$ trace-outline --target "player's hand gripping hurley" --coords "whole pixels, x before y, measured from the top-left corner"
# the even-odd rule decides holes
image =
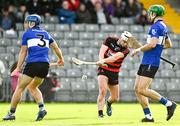
[[[57,62],[52,62],[48,65],[51,67],[56,66],[64,66],[64,60],[60,59],[62,60],[58,60]]]

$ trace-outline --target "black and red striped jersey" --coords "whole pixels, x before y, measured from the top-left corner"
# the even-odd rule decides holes
[[[120,39],[117,37],[108,37],[104,40],[103,44],[107,46],[108,48],[104,55],[104,58],[107,58],[113,55],[118,52],[120,52],[124,54],[124,57],[119,59],[112,63],[107,63],[108,66],[103,66],[102,68],[112,72],[119,72],[120,70],[121,65],[123,61],[130,51],[128,48],[129,47],[122,47],[122,46],[117,44],[117,41]]]

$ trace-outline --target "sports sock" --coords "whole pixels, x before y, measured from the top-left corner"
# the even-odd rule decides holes
[[[45,110],[44,105],[43,103],[38,103],[39,109],[39,111],[41,111]]]
[[[112,102],[111,104],[107,99],[107,105],[110,106],[111,106]]]
[[[160,102],[161,103],[167,107],[171,106],[172,104],[172,102],[167,99],[163,97],[161,97]]]
[[[15,113],[16,109],[17,108],[10,108],[10,113],[13,114]]]
[[[98,115],[103,115],[103,110],[99,110],[98,113]]]
[[[148,119],[152,119],[151,113],[149,108],[145,108],[143,109],[145,117]]]

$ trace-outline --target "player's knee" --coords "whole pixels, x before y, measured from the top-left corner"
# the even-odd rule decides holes
[[[135,85],[134,88],[135,93],[140,93],[141,88],[139,86]]]
[[[135,90],[136,93],[139,94],[144,94],[144,90],[145,89],[136,87]]]
[[[139,91],[138,87],[136,85],[134,88],[135,93],[138,93]]]
[[[19,92],[23,92],[24,90],[24,88],[17,86],[16,90]]]
[[[30,88],[28,88],[29,93],[32,95],[34,94],[34,91]]]
[[[37,89],[30,87],[28,87],[28,89],[31,95],[34,95],[36,91],[35,90]]]
[[[139,94],[144,95],[145,95],[146,90],[144,89],[140,89],[139,92]]]
[[[26,86],[22,86],[18,85],[16,90],[18,90],[22,92],[24,91],[25,87]]]

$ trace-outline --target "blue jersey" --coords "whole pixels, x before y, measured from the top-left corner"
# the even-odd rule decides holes
[[[167,28],[165,24],[164,24],[162,20],[159,20],[153,24],[150,28],[148,32],[147,39],[147,43],[149,43],[151,38],[154,37],[156,37],[158,39],[158,43],[156,44],[155,48],[152,49],[144,52],[143,58],[141,64],[145,65],[149,65],[159,67],[160,63],[160,57],[163,49],[163,45],[162,44],[163,39],[167,39],[168,38],[167,33]]]
[[[21,45],[29,47],[28,48],[28,55],[26,59],[27,64],[28,63],[33,62],[47,62],[49,63],[48,53],[49,51],[49,45],[54,41],[52,37],[46,32],[48,31],[43,30],[38,27],[34,27],[36,28],[31,28],[26,31],[23,35]]]

